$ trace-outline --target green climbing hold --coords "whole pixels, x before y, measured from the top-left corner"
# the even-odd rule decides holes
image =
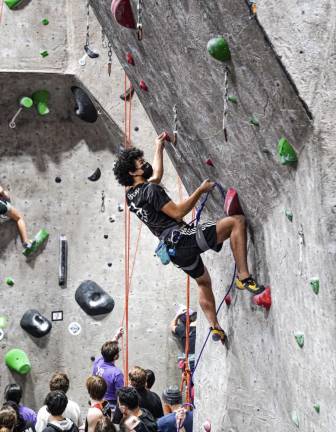
[[[40,55],[44,58],[48,56],[49,54],[47,50],[41,50],[40,53]]]
[[[2,329],[6,327],[7,325],[7,318],[4,316],[0,316],[0,329]]]
[[[294,335],[297,343],[300,348],[302,348],[304,345],[304,333],[300,332],[296,332]]]
[[[41,23],[46,26],[47,25],[49,24],[49,20],[47,18],[43,18],[45,19],[42,19]]]
[[[33,93],[32,98],[34,103],[37,108],[38,113],[42,116],[48,114],[49,112],[48,104],[49,96],[49,92],[46,90],[40,90]]]
[[[44,243],[48,238],[49,237],[49,233],[44,229],[41,229],[37,234],[34,239],[32,243],[32,246],[29,248],[24,249],[23,254],[23,255],[28,256],[32,254],[38,250]]]
[[[319,278],[318,277],[314,277],[310,279],[310,285],[314,293],[317,295],[319,294],[320,284]]]
[[[22,375],[24,375],[30,372],[31,370],[31,364],[27,355],[23,350],[15,348],[7,352],[5,356],[5,363],[7,367],[16,372]]]
[[[259,126],[259,122],[257,118],[253,116],[252,116],[249,121],[250,124],[254,126],[258,126],[257,127]]]
[[[291,416],[292,418],[293,423],[299,428],[299,417],[297,413],[295,412],[297,411],[293,411]]]
[[[237,103],[238,100],[236,96],[230,95],[228,97],[228,101],[232,102],[233,103]]]
[[[6,284],[10,286],[14,286],[15,283],[13,278],[11,277],[6,277],[5,282]]]
[[[20,106],[24,107],[25,108],[31,108],[33,104],[33,100],[29,97],[24,96],[24,97],[21,98],[19,102]]]
[[[283,136],[279,141],[278,144],[278,154],[280,158],[281,163],[284,165],[294,164],[298,161],[297,156],[295,151],[293,147],[288,142]]]
[[[314,406],[313,406],[317,414],[318,413],[319,415],[320,411],[320,405],[318,404],[314,404]]]
[[[5,0],[5,4],[11,9],[12,9],[19,5],[22,1],[23,0]]]
[[[229,61],[231,57],[231,55],[228,43],[224,38],[220,36],[221,37],[216,37],[209,40],[207,46],[208,53],[217,60],[222,61],[222,62]]]
[[[291,222],[293,221],[293,214],[290,210],[286,209],[285,210],[285,214],[288,220]]]

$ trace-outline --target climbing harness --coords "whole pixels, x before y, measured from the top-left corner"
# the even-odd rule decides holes
[[[137,5],[137,37],[139,41],[142,41],[143,37],[143,30],[142,17],[143,5],[142,0],[138,0]]]
[[[104,213],[105,211],[105,196],[104,189],[101,193],[101,205],[100,209],[101,213]]]
[[[91,58],[95,58],[99,57],[99,54],[90,49],[90,22],[89,24],[90,19],[90,0],[87,0],[86,7],[86,15],[87,19],[86,20],[86,39],[84,47],[85,55],[79,60],[79,64],[83,67],[86,63],[86,59],[87,57]]]
[[[173,107],[173,138],[172,142],[176,147],[177,143],[178,127],[177,128],[178,114],[176,103]]]
[[[226,142],[228,141],[227,126],[226,128],[227,123],[228,107],[228,68],[229,67],[225,66],[224,77],[224,87],[223,100],[224,104],[223,109],[223,125],[224,137]]]

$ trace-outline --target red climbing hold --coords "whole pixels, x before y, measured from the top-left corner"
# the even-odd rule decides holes
[[[131,7],[130,0],[113,0],[111,6],[111,8],[112,14],[118,23],[120,25],[127,28],[134,29],[136,28],[136,25],[132,9]]]
[[[237,191],[233,188],[229,188],[227,191],[225,198],[224,206],[224,210],[225,212],[228,216],[237,215],[243,214],[243,211],[240,205],[239,199]]]
[[[232,302],[232,298],[231,294],[228,294],[225,298],[225,302],[227,306],[230,306]]]
[[[126,59],[127,59],[127,63],[134,66],[135,64],[133,56],[131,52],[127,52]]]
[[[171,139],[168,133],[168,132],[165,131],[164,133],[163,140],[166,141],[171,142]]]
[[[214,165],[211,159],[210,158],[206,160],[205,163],[210,166],[213,167],[214,167]]]
[[[266,309],[270,309],[272,303],[271,292],[270,287],[266,287],[264,291],[260,294],[254,296],[252,300],[253,300],[253,303]]]
[[[145,80],[141,80],[139,84],[140,88],[144,91],[148,91],[148,88],[145,82],[143,81]]]

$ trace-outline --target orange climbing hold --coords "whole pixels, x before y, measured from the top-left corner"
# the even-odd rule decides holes
[[[266,309],[270,309],[270,308],[272,304],[271,292],[270,287],[266,287],[266,289],[260,294],[254,296],[253,299],[253,303]]]
[[[132,9],[130,2],[130,0],[113,0],[111,6],[112,15],[113,15],[119,25],[120,25],[127,28],[134,29],[136,28],[136,25]]]
[[[225,198],[224,206],[224,210],[227,215],[228,216],[239,215],[243,214],[243,211],[240,204],[238,195],[237,191],[233,188],[229,188],[227,191]]]

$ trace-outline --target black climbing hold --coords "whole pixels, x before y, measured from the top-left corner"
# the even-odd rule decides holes
[[[97,168],[92,175],[88,177],[89,180],[94,182],[99,180],[101,176],[101,172],[100,168]]]
[[[72,86],[71,89],[75,98],[76,105],[75,106],[75,112],[78,117],[84,121],[92,123],[96,121],[98,117],[97,111],[93,103],[87,94],[84,90],[76,86]]]
[[[51,331],[52,325],[50,321],[36,310],[34,309],[28,309],[24,314],[20,322],[20,326],[28,333],[36,338],[40,338],[46,335]]]
[[[139,127],[137,126],[135,126],[134,129],[134,131],[137,131],[135,132],[139,131]]]
[[[134,89],[133,87],[129,87],[126,91],[126,93],[121,94],[120,97],[122,100],[126,100],[128,101],[133,97],[134,93]]]
[[[108,235],[106,233],[104,236],[104,239],[108,239]]]
[[[56,178],[55,176],[55,182],[57,183],[61,183],[62,180],[61,177],[57,176]]]
[[[87,44],[84,47],[84,49],[89,58],[95,58],[99,57],[99,54],[94,52],[94,50],[93,52]]]
[[[80,284],[76,291],[75,295],[75,299],[79,305],[88,315],[92,316],[105,314],[109,313],[113,310],[114,306],[114,301],[111,296],[107,293],[97,284],[93,281],[87,280]]]
[[[109,261],[108,266],[111,267],[112,265],[111,261],[110,263]]]
[[[91,356],[90,359],[93,363],[95,360],[95,356]]]

